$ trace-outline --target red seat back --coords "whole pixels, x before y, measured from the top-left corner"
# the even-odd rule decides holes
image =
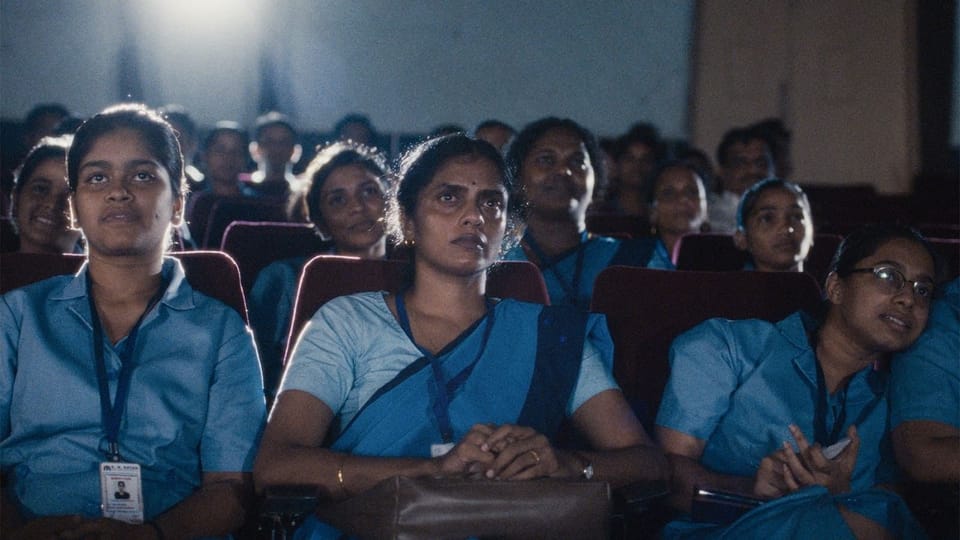
[[[668,354],[670,345],[676,336],[709,318],[720,317],[735,319],[755,318],[776,321],[799,309],[815,311],[820,303],[820,290],[813,278],[805,273],[767,272],[713,272],[667,271],[614,265],[601,272],[595,283],[591,311],[605,314],[615,347],[614,374],[626,397],[649,419],[655,418],[669,372]]]
[[[960,275],[960,239],[950,238],[929,238],[928,240],[938,252],[940,255],[945,278],[949,280]]]
[[[321,239],[311,224],[278,222],[259,222],[235,221],[228,226],[224,234],[220,249],[233,257],[239,266],[244,291],[249,293],[260,271],[272,262],[292,257],[307,256],[327,251],[331,245]]]
[[[233,308],[248,322],[244,293],[241,286],[239,269],[233,259],[221,252],[203,251],[170,253],[181,261],[188,281],[196,290],[221,301]],[[5,253],[0,256],[0,294],[57,275],[77,273],[86,256],[75,254],[51,254]]]
[[[223,197],[215,201],[211,207],[202,238],[195,238],[203,248],[216,249],[220,247],[224,233],[229,225],[236,221],[262,221],[283,222],[287,221],[286,203],[270,200],[262,200],[250,197]]]
[[[289,359],[292,349],[303,326],[324,303],[336,297],[362,292],[383,290],[395,292],[404,286],[409,262],[397,260],[369,260],[329,255],[320,255],[307,262],[302,271],[288,337],[285,359]],[[488,294],[495,297],[515,299],[534,303],[549,304],[549,297],[539,269],[531,263],[524,261],[507,261],[499,263],[489,271],[487,285]]]
[[[682,236],[675,249],[674,257],[678,270],[709,271],[733,271],[742,270],[750,256],[744,251],[738,249],[734,243],[732,235],[717,233],[694,233]],[[804,264],[804,272],[810,274],[819,285],[823,284],[834,253],[842,240],[838,234],[819,234],[814,235],[814,243]]]

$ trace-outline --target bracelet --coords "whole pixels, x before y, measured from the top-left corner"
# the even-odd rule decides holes
[[[165,535],[161,527],[155,521],[151,520],[152,521],[146,521],[144,524],[152,528],[156,532],[157,540],[165,540]]]
[[[337,479],[338,483],[341,493],[345,496],[347,495],[347,491],[344,484],[343,468],[346,457],[344,454],[341,458],[337,472]]]

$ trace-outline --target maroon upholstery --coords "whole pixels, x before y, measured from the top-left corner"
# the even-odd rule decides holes
[[[948,279],[952,279],[960,275],[960,239],[950,238],[929,238],[928,240],[939,253],[942,259],[944,275]]]
[[[233,257],[238,264],[245,293],[250,292],[260,271],[272,262],[292,257],[305,256],[321,253],[329,249],[330,244],[322,240],[316,233],[312,225],[299,223],[235,221],[226,228],[220,249]]]
[[[668,355],[670,345],[676,336],[706,319],[720,317],[735,319],[756,318],[777,321],[798,309],[815,310],[820,303],[820,290],[814,279],[805,273],[765,272],[714,272],[668,271],[614,265],[602,271],[595,282],[591,311],[605,314],[615,347],[614,374],[625,395],[647,423],[655,417],[669,372]]]
[[[711,271],[733,271],[742,269],[748,260],[748,254],[735,246],[732,235],[717,233],[695,233],[682,236],[676,247],[674,256],[678,270]],[[804,271],[812,276],[819,285],[823,284],[834,253],[843,238],[834,234],[815,234],[814,243],[804,265]]]
[[[263,221],[282,222],[287,221],[286,204],[275,200],[266,200],[249,197],[221,197],[211,196],[196,200],[193,204],[190,217],[194,239],[202,248],[211,249],[219,249],[224,233],[228,226],[235,221]],[[210,208],[206,212],[204,207]]]
[[[211,251],[195,251],[170,253],[181,261],[188,281],[196,290],[221,301],[233,308],[248,322],[245,299],[241,285],[239,269],[233,259],[224,253]],[[61,255],[49,254],[6,253],[0,256],[0,294],[57,275],[74,274],[86,259],[83,255],[67,254]]]
[[[19,238],[15,230],[13,222],[9,219],[4,217],[0,217],[0,253],[7,253],[16,251],[19,247]]]
[[[336,297],[360,292],[383,290],[395,292],[403,286],[408,262],[396,260],[368,260],[330,255],[320,255],[307,262],[302,271],[288,337],[284,358],[288,359],[302,327],[324,303]],[[487,289],[491,296],[544,304],[549,304],[549,297],[539,269],[531,263],[524,261],[509,261],[499,263],[489,271]]]

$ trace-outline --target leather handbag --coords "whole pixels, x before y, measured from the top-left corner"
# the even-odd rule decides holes
[[[321,504],[316,511],[319,518],[346,533],[366,539],[461,539],[471,537],[517,539],[542,538],[608,539],[611,504],[610,487],[605,481],[542,479],[526,481],[506,481],[435,478],[412,478],[397,476],[386,480],[365,492],[340,502]]]

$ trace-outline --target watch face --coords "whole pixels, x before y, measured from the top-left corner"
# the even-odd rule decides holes
[[[583,471],[583,475],[585,479],[592,479],[594,475],[594,470],[592,464],[593,463],[589,463],[584,467]]]

